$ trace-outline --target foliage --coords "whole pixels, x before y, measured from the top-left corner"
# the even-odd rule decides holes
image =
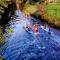
[[[47,9],[46,14],[48,17],[54,17],[58,20],[60,20],[60,4],[56,3],[51,3],[47,5]]]
[[[1,55],[0,60],[3,60],[3,57]]]
[[[1,29],[1,26],[0,28],[0,46],[4,43],[5,35],[5,33],[4,35]]]

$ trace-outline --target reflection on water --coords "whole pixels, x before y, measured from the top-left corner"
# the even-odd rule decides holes
[[[27,22],[23,16],[22,17],[22,12],[19,16],[20,17],[17,16],[16,18],[15,16],[11,18],[11,19],[6,26],[5,31],[5,44],[2,46],[3,52],[2,50],[2,54],[6,60],[59,60],[60,58],[60,32],[53,28],[51,28],[51,32],[54,32],[50,34],[48,32],[41,28],[41,24],[37,24],[39,25],[39,32],[40,34],[35,35],[33,31],[33,24],[37,23],[36,19],[37,21],[37,19],[34,18],[34,21],[32,21],[33,16],[32,18],[31,16]],[[27,24],[25,23],[31,23],[32,27],[31,26],[32,32],[33,33],[28,32],[24,30],[23,26]],[[4,34],[1,34],[1,38],[2,36],[3,38]]]

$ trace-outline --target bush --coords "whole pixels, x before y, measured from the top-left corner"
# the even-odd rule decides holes
[[[0,46],[4,43],[4,39],[5,39],[4,35],[1,29],[1,26],[0,28]]]

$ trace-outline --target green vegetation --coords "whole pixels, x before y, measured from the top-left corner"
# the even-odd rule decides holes
[[[32,14],[37,11],[37,5],[35,4],[32,5],[31,3],[30,5],[28,0],[24,7],[23,11],[26,12],[30,12],[28,13]]]
[[[4,35],[1,29],[1,26],[0,28],[0,46],[4,43],[5,35],[5,33]]]
[[[58,3],[49,3],[47,6],[46,16],[49,16],[47,17],[53,18],[53,17],[57,19],[58,20],[60,20],[60,4]]]
[[[3,58],[4,57],[0,56],[0,60],[3,60]]]

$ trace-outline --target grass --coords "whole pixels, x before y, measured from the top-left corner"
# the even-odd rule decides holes
[[[58,20],[60,20],[60,4],[58,3],[49,3],[47,6],[46,16],[47,16],[51,18],[53,17],[57,19]]]

